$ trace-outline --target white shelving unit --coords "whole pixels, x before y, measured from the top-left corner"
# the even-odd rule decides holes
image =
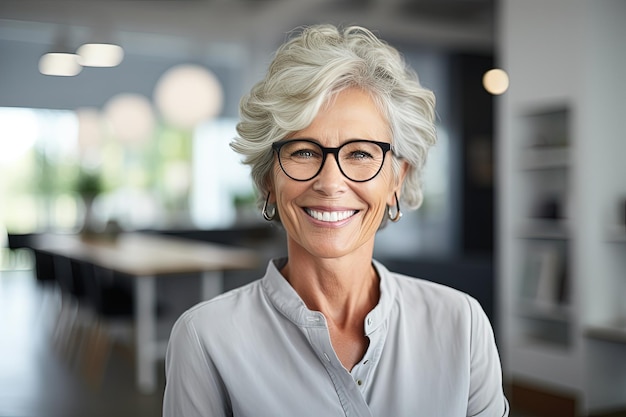
[[[506,384],[534,387],[538,390],[572,399],[578,416],[626,409],[626,232],[624,207],[626,196],[626,87],[621,74],[626,66],[626,26],[622,24],[626,11],[626,1],[554,0],[548,3],[538,0],[502,0],[500,6],[500,65],[510,73],[511,87],[498,101],[499,180],[498,187],[499,226],[498,231],[499,336]]]
[[[576,146],[571,133],[571,109],[568,103],[552,103],[551,105],[529,106],[517,110],[513,115],[517,136],[511,143],[510,151],[513,157],[507,168],[510,179],[508,185],[513,202],[508,228],[513,232],[505,236],[513,251],[511,274],[506,277],[509,300],[506,321],[508,329],[508,367],[513,377],[527,381],[538,381],[558,387],[559,391],[578,392],[583,384],[582,378],[583,350],[578,338],[579,316],[575,302],[577,289],[572,264],[572,248],[575,232],[572,227],[573,218],[576,214],[572,194],[572,184]]]

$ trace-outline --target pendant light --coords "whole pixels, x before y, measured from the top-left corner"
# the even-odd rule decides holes
[[[82,68],[79,62],[78,55],[71,51],[68,46],[67,34],[65,32],[66,29],[59,29],[52,49],[41,57],[39,61],[38,66],[40,73],[44,75],[55,76],[63,76],[65,77],[74,76],[80,73]]]
[[[124,57],[124,51],[122,47],[118,45],[110,43],[86,43],[79,47],[77,51],[80,65],[88,67],[116,67],[121,63]]]

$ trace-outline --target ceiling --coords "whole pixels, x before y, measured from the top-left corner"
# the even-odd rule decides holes
[[[493,54],[494,45],[494,16],[495,0],[0,0],[0,106],[57,109],[72,109],[88,106],[101,108],[113,95],[130,92],[150,97],[159,78],[167,69],[178,63],[197,63],[212,69],[221,81],[226,93],[224,115],[237,115],[239,99],[264,72],[276,46],[284,41],[287,32],[299,26],[316,23],[359,24],[375,31],[385,40],[405,51],[434,47],[446,51]],[[123,64],[111,69],[90,68],[84,70],[76,77],[43,77],[36,68],[42,54],[61,48],[73,53],[84,42],[113,42],[123,46],[125,53]],[[438,75],[439,70],[419,69]]]
[[[209,43],[213,45],[252,45],[273,46],[284,38],[285,33],[299,25],[324,22],[343,24],[359,24],[379,32],[383,38],[463,50],[493,50],[495,0],[158,0],[1,0],[0,5],[0,40],[6,39],[54,45],[61,37],[74,48],[89,38],[96,40],[106,38],[123,44],[127,51],[140,50],[144,53],[160,55],[179,53],[181,48],[205,47]],[[151,42],[144,42],[149,35]]]

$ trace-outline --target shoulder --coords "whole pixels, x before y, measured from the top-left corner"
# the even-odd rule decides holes
[[[168,342],[165,360],[166,386],[164,397],[164,415],[186,415],[193,410],[212,416],[230,415],[228,396],[225,386],[224,376],[231,374],[229,366],[234,361],[233,346],[239,346],[241,341],[245,340],[246,326],[254,326],[253,320],[242,318],[242,311],[249,310],[259,297],[259,285],[257,281],[243,287],[233,290],[207,301],[202,302],[190,308],[181,315],[173,326]]]
[[[258,280],[243,287],[225,293],[210,300],[199,303],[183,313],[175,323],[171,331],[168,343],[167,362],[179,364],[189,362],[191,368],[203,363],[205,369],[217,368],[219,363],[225,363],[233,351],[233,346],[237,346],[242,352],[249,344],[248,340],[259,331],[267,315],[266,310],[263,306],[263,293]]]
[[[454,340],[458,344],[464,344],[471,350],[472,341],[483,340],[489,340],[492,336],[491,324],[482,307],[476,299],[469,294],[447,286],[426,280],[396,273],[389,273],[388,278],[396,288],[393,309],[399,320],[409,326],[421,329],[419,334],[423,335],[425,331],[431,331],[428,336],[435,339]]]
[[[469,294],[448,286],[424,279],[387,271],[387,279],[394,295],[394,302],[397,307],[411,315],[426,315],[432,319],[438,319],[457,322],[465,322],[467,326],[472,326],[472,321],[486,319],[483,309],[477,300]]]
[[[254,325],[255,320],[261,315],[264,295],[258,280],[244,286],[227,292],[207,301],[200,302],[183,313],[174,324],[170,337],[170,344],[183,343],[197,343],[205,348],[209,345],[213,345],[219,340],[231,339]],[[220,338],[215,338],[215,335],[220,335]]]
[[[254,308],[259,302],[262,295],[260,280],[256,280],[242,287],[229,291],[209,300],[201,302],[190,308],[181,315],[177,321],[191,326],[201,324],[199,327],[205,327],[207,324],[224,322],[225,320],[236,318],[244,312]]]
[[[451,287],[421,278],[409,276],[393,272],[389,272],[389,278],[398,289],[397,296],[402,299],[419,300],[428,304],[434,305],[459,306],[463,308],[467,308],[473,297],[466,293]]]

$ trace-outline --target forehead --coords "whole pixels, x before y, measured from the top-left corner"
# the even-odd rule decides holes
[[[294,138],[299,137],[306,137],[314,139],[327,146],[335,146],[348,140],[355,139],[365,139],[383,141],[390,141],[391,137],[389,125],[386,118],[368,92],[356,87],[352,87],[337,93],[322,107],[310,125],[290,136]]]

